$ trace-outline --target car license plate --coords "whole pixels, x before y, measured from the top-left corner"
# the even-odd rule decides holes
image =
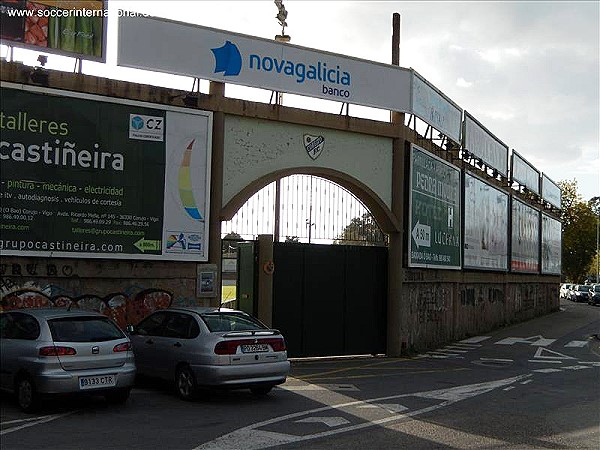
[[[115,386],[116,382],[115,375],[109,375],[95,376],[79,377],[79,385],[81,390],[92,389],[98,388]]]
[[[246,353],[267,352],[269,349],[267,344],[251,344],[247,345],[242,345],[241,347],[242,353]]]

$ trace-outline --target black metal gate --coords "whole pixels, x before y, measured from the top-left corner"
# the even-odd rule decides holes
[[[275,270],[273,284],[273,327],[282,331],[286,339],[289,357],[323,356],[385,353],[386,339],[387,257],[387,248],[370,246],[312,245],[296,243],[274,243],[274,254]]]

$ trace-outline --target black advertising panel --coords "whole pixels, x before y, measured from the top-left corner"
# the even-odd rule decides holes
[[[0,130],[1,194],[0,250],[6,255],[102,257],[142,259],[207,260],[207,211],[207,163],[210,153],[208,127],[212,119],[210,113],[183,113],[157,105],[128,102],[113,103],[99,97],[57,95],[61,91],[51,91],[54,95],[41,93],[34,89],[7,88],[5,83],[1,91]]]

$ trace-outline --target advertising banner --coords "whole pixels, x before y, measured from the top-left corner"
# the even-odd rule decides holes
[[[410,111],[411,70],[393,66],[310,49],[274,41],[191,24],[150,17],[120,17],[117,65],[150,70],[248,86],[342,102],[406,112]]]
[[[465,111],[464,129],[463,138],[463,148],[484,162],[486,166],[495,169],[504,176],[508,176],[508,146],[497,138],[478,122],[475,118]]]
[[[530,191],[539,195],[540,193],[539,184],[540,176],[540,172],[534,168],[531,164],[515,151],[513,149],[511,157],[511,174],[512,180],[527,188]]]
[[[469,173],[465,173],[464,186],[464,258],[463,267],[468,268],[508,271],[508,237],[509,195],[493,187]]]
[[[419,75],[413,71],[412,84],[412,99],[410,112],[418,116],[427,123],[443,133],[457,143],[460,143],[460,135],[462,120],[462,110],[443,94],[432,85]]]
[[[544,174],[542,174],[542,198],[549,203],[559,209],[561,208],[561,190],[558,185],[549,178]]]
[[[524,272],[539,273],[539,267],[540,220],[540,211],[530,207],[513,197],[512,200],[512,237],[511,270],[515,272]]]
[[[47,89],[26,87],[3,82],[1,90],[2,101],[0,119],[1,200],[0,251],[3,255],[207,261],[208,221],[212,116],[210,112],[192,111],[147,103],[124,101]]]
[[[544,274],[552,274],[561,275],[561,244],[562,240],[561,227],[561,222],[545,214],[542,214],[542,257],[541,272]]]
[[[418,267],[448,269],[461,269],[461,239],[460,170],[456,167],[415,145],[411,145],[409,212],[410,235],[408,249],[410,267]]]
[[[5,45],[21,47],[28,49],[78,58],[106,62],[106,42],[107,6],[104,0],[1,0],[0,5],[0,42]]]

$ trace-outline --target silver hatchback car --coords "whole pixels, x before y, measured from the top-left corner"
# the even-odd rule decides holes
[[[122,403],[126,401],[134,382],[136,369],[129,339],[112,320],[100,314],[88,311],[57,309],[23,309],[0,313],[1,377],[1,388],[15,393],[20,407],[27,412],[34,412],[40,404],[40,397],[46,394],[85,393],[102,393],[110,403]]]
[[[285,382],[290,366],[287,356],[285,340],[279,331],[270,329],[253,317],[241,311],[222,308],[190,307],[186,308],[169,308],[154,312],[134,327],[128,327],[135,356],[138,374],[175,381],[178,394],[184,400],[192,400],[200,388],[223,388],[227,389],[248,388],[256,395],[266,395],[274,386]]]

